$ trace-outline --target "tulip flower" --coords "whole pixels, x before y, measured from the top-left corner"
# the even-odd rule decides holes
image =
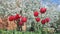
[[[22,17],[21,20],[23,22],[27,22],[27,18],[26,17]]]
[[[35,18],[36,17],[37,17],[39,13],[36,11],[34,13]]]
[[[46,8],[41,8],[40,11],[41,14],[46,12]]]
[[[18,14],[16,14],[14,19],[16,20],[20,18],[21,16]]]
[[[47,23],[46,22],[46,20],[44,19],[40,22],[43,24]]]
[[[9,21],[13,21],[14,20],[14,16],[9,16]]]
[[[50,20],[50,18],[45,18],[46,22],[48,23]]]
[[[19,22],[19,24],[21,27],[24,23],[23,22]]]
[[[38,22],[40,21],[40,18],[38,17],[34,19]]]

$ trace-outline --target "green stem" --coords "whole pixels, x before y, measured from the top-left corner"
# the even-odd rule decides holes
[[[24,34],[24,32],[21,33]]]
[[[45,33],[48,34],[47,30]]]
[[[15,30],[13,30],[13,34],[15,34]]]

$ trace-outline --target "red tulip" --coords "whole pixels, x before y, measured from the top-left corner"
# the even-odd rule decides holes
[[[19,24],[21,27],[24,23],[23,22],[19,22]]]
[[[26,17],[22,17],[21,20],[23,22],[27,22],[27,18]]]
[[[35,18],[35,19],[38,23],[40,20],[40,18]]]
[[[36,11],[34,13],[35,18],[36,17],[37,17],[39,13]]]
[[[40,11],[40,13],[45,13],[46,12],[46,8],[41,8]]]
[[[14,16],[9,16],[9,21],[13,21],[14,20]]]
[[[20,18],[21,16],[18,14],[16,14],[14,19],[16,20]]]
[[[50,20],[50,18],[45,18],[46,22],[48,23]]]
[[[40,22],[43,24],[47,23],[46,22],[46,20],[44,19]]]

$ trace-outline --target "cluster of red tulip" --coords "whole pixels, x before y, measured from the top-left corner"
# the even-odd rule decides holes
[[[9,16],[9,21],[17,20],[20,19],[19,25],[23,25],[26,21],[27,23],[27,18],[25,17],[23,17],[18,14],[14,15],[16,16]],[[36,17],[35,19],[38,23],[40,20],[40,18],[36,16],[40,15],[39,14],[38,10],[37,12],[36,10],[34,13],[35,18]],[[48,23],[50,19],[51,18],[46,18],[40,21],[42,22],[40,23],[45,24],[47,22]],[[46,8],[41,8],[40,11],[41,15],[42,14],[46,12]]]
[[[38,22],[41,20],[41,23],[44,24],[49,22],[50,20],[50,18],[48,18],[42,19],[42,20],[38,17],[39,13],[40,12],[36,11],[34,13],[35,18],[36,16],[35,20]],[[41,8],[40,11],[41,15],[42,14],[46,12],[46,8]]]
[[[25,17],[23,17],[18,14],[14,15],[16,16],[11,15],[13,16],[9,16],[9,21],[11,21],[20,19],[19,25],[22,26],[26,21],[27,23],[27,18]]]

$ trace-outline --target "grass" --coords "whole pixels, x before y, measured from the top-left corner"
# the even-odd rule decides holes
[[[14,31],[14,34],[41,34],[41,32],[36,33],[38,32],[32,32],[26,31],[26,32]],[[13,34],[13,31],[6,31],[0,30],[0,34]],[[60,34],[60,33],[54,33],[56,34]]]

